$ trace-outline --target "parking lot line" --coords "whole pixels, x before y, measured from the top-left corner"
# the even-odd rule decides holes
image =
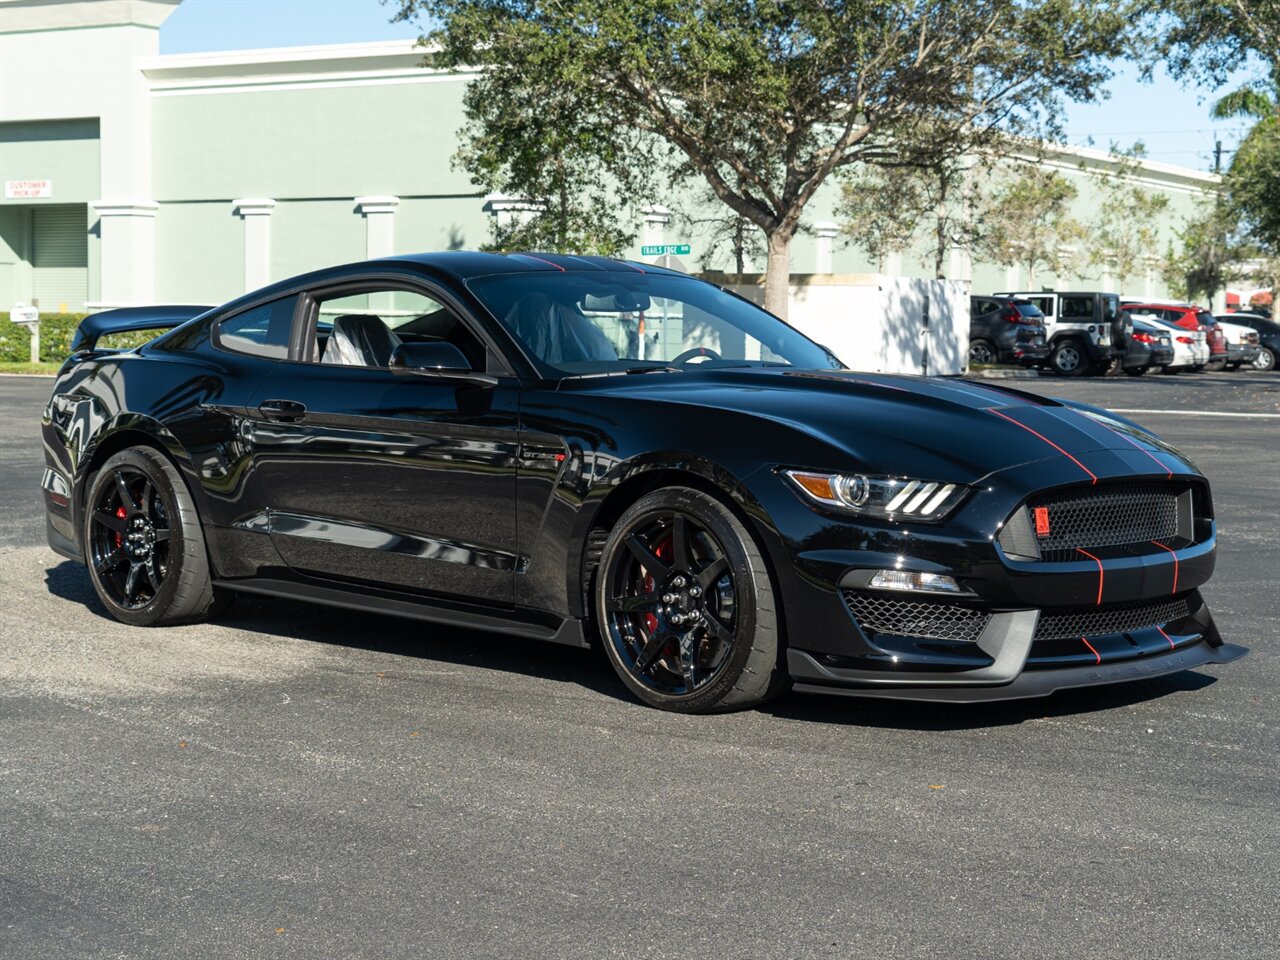
[[[1250,418],[1261,419],[1280,419],[1280,413],[1260,413],[1240,412],[1169,410],[1139,409],[1109,408],[1112,412],[1124,414],[1159,415],[1206,417]]]

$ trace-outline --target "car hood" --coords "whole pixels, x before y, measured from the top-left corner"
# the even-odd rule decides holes
[[[1146,454],[1171,455],[1193,469],[1182,457],[1137,425],[1099,408],[961,380],[834,371],[802,371],[769,369],[674,372],[603,378],[590,389],[747,415],[791,428],[831,448],[828,459],[853,462],[806,463],[814,468],[859,469],[874,473],[971,484],[993,473],[1038,460],[1061,457],[1077,479],[1136,472],[1128,463],[1135,452],[1150,472],[1158,469]],[[1119,451],[1128,459],[1098,455],[1104,451]]]

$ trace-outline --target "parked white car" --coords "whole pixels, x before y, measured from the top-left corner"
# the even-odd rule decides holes
[[[1221,314],[1214,317],[1226,336],[1228,353],[1227,369],[1238,369],[1242,366],[1252,366],[1258,355],[1260,346],[1258,332],[1250,327],[1233,321],[1231,314]]]
[[[1138,313],[1132,315],[1135,329],[1143,329],[1149,332],[1170,333],[1174,350],[1174,361],[1163,368],[1165,373],[1192,372],[1202,369],[1209,359],[1210,352],[1205,333],[1201,331],[1191,331],[1151,315]]]

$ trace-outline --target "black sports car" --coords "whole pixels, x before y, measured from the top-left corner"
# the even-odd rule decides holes
[[[713,285],[663,269],[593,257],[452,253],[398,257],[328,269],[272,285],[214,309],[183,307],[112,311],[85,320],[44,416],[48,539],[58,552],[88,565],[97,595],[116,618],[135,625],[171,624],[214,615],[237,590],[382,612],[581,646],[599,641],[624,684],[647,704],[700,712],[755,705],[784,688],[945,701],[1015,699],[1233,661],[1246,650],[1223,642],[1199,590],[1214,568],[1215,526],[1209,484],[1189,460],[1136,424],[1099,410],[967,381],[857,374],[776,317]],[[103,332],[173,327],[135,351],[98,350]]]

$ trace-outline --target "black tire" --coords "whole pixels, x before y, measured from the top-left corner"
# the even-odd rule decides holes
[[[999,363],[999,352],[992,342],[983,338],[976,338],[970,341],[969,352],[969,361],[971,365],[977,364],[990,365]]]
[[[177,470],[163,454],[149,447],[131,447],[112,456],[87,481],[83,527],[85,559],[95,591],[114,618],[135,626],[161,626],[201,620],[217,615],[231,600],[230,594],[213,588],[205,541],[194,502]]]
[[[1072,337],[1067,337],[1059,340],[1054,344],[1049,360],[1050,366],[1058,375],[1066,377],[1077,377],[1082,376],[1089,371],[1090,367],[1087,353],[1081,341]]]
[[[753,707],[784,690],[788,679],[779,664],[780,631],[773,585],[761,551],[746,528],[726,506],[699,490],[670,486],[645,495],[621,516],[605,540],[592,591],[597,624],[608,659],[626,687],[639,699],[656,708],[687,713],[705,713]]]
[[[1150,367],[1146,366],[1141,366],[1137,367],[1125,367],[1123,372],[1132,377],[1139,377],[1147,373]]]
[[[1204,372],[1220,372],[1224,370],[1226,366],[1226,361],[1221,359],[1208,362],[1203,367]]]
[[[1277,361],[1276,355],[1269,347],[1261,347],[1252,364],[1253,369],[1261,371],[1270,371],[1275,369]]]

